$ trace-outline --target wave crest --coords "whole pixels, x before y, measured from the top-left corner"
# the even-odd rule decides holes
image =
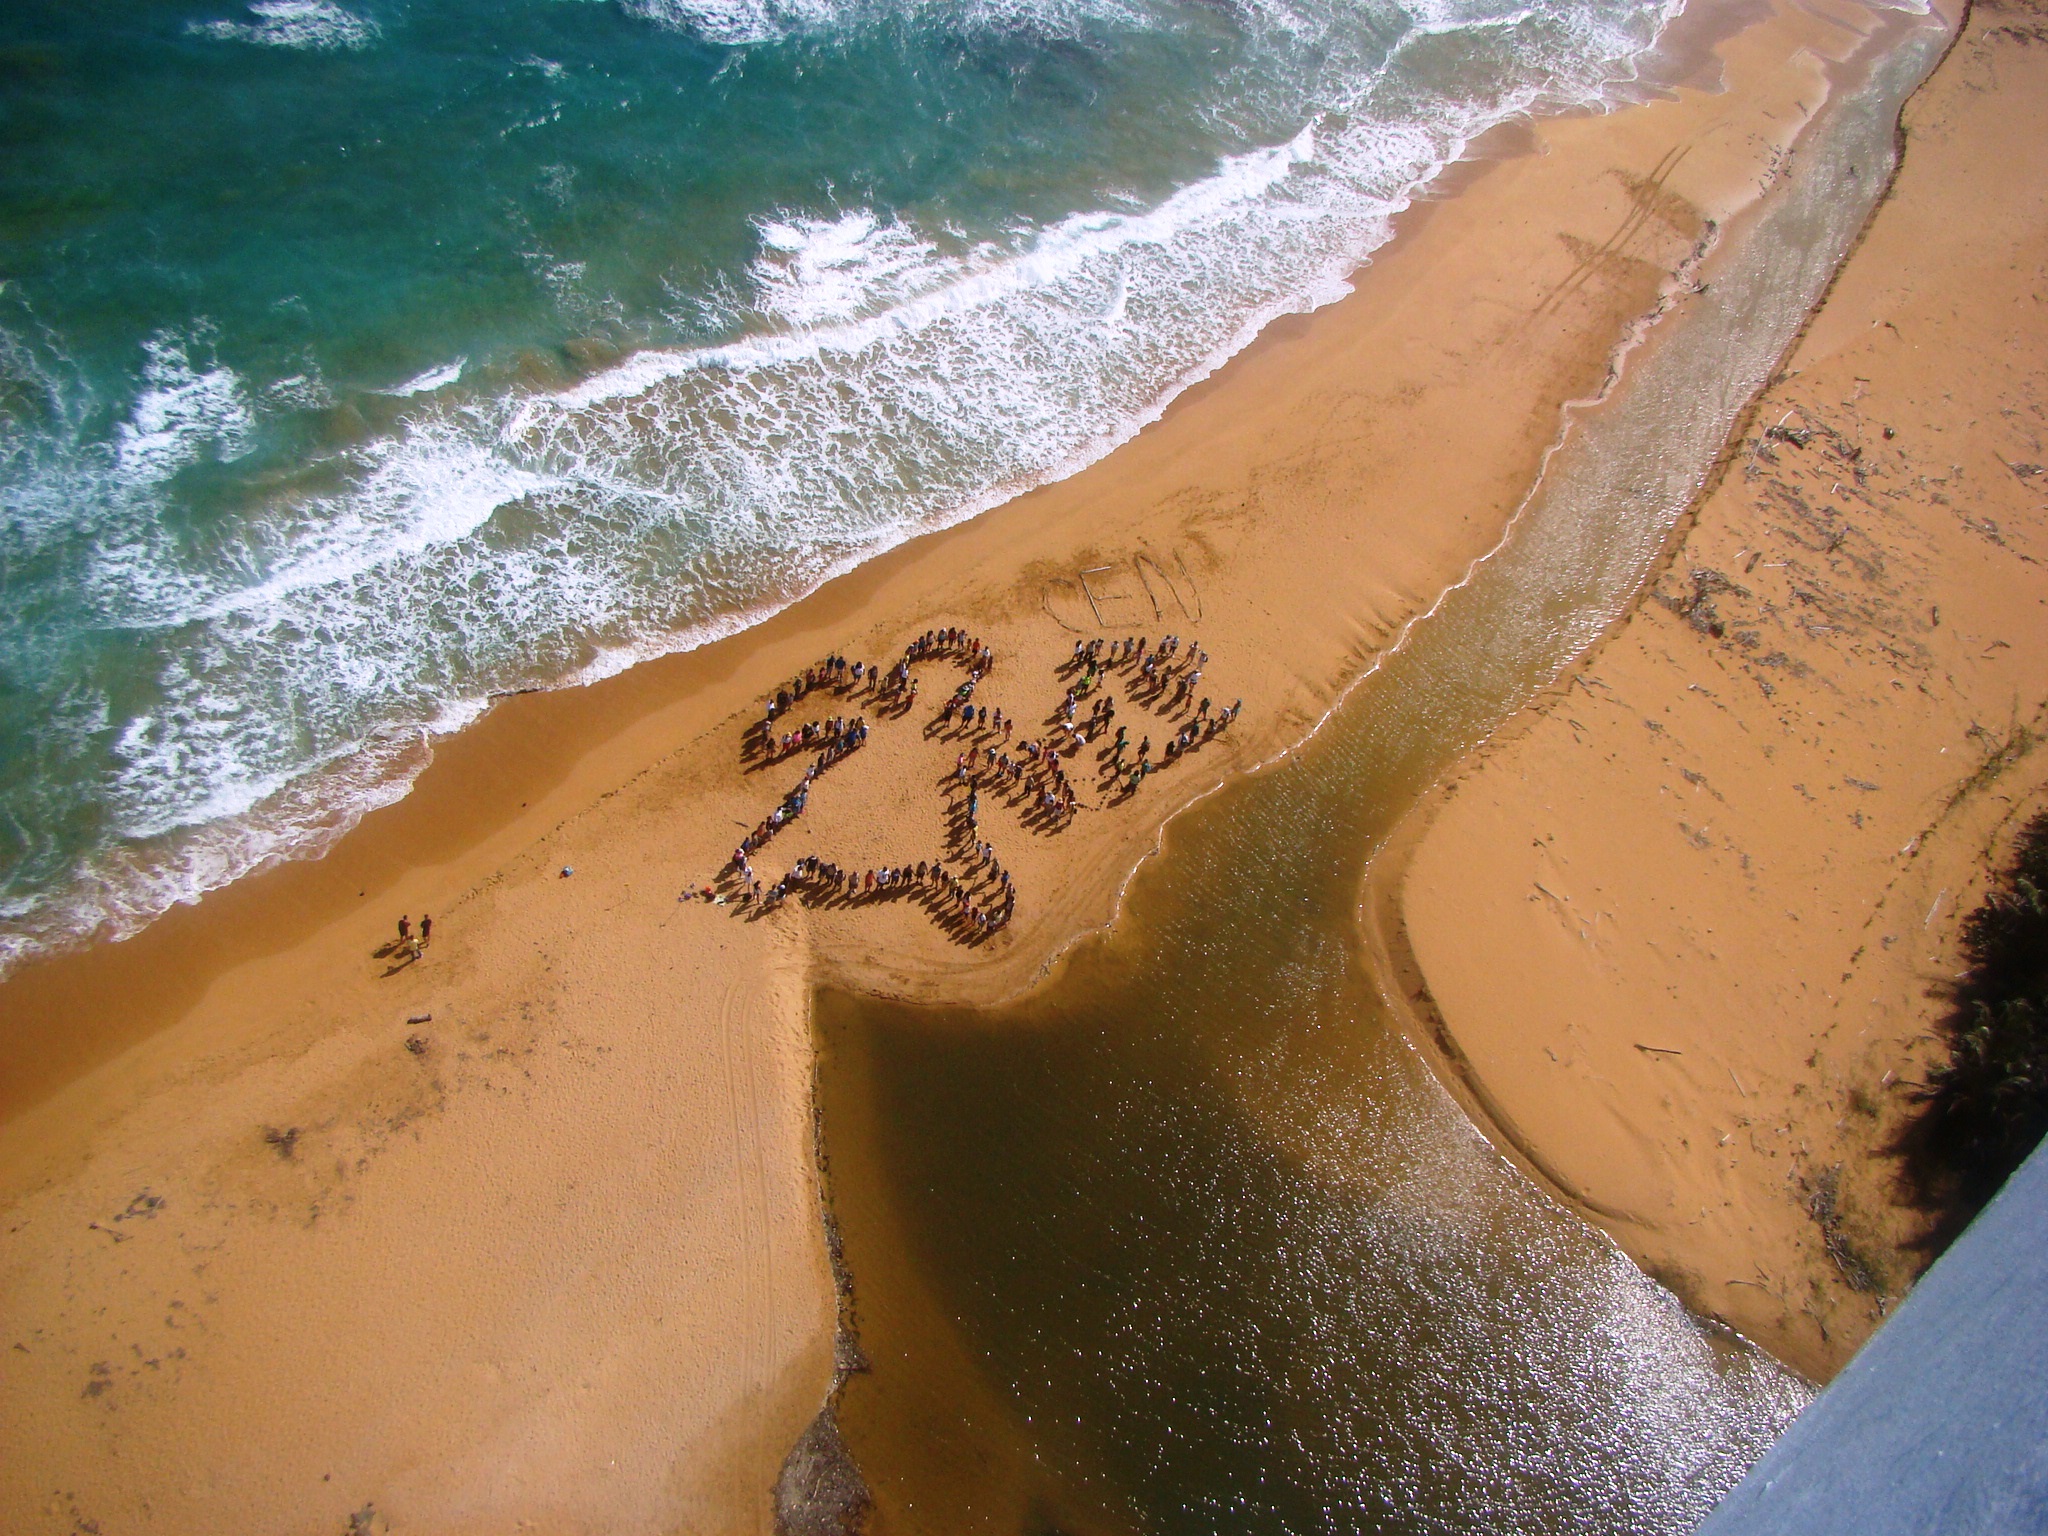
[[[223,40],[306,51],[361,50],[376,43],[381,31],[374,21],[351,12],[327,0],[253,0],[247,9],[253,21],[219,20],[187,23],[188,33]]]
[[[697,36],[709,42],[735,48],[852,30],[891,21],[924,20],[975,30],[1004,31],[1023,29],[1054,36],[1072,35],[1084,25],[1107,23],[1128,27],[1148,26],[1149,18],[1141,6],[1117,0],[969,0],[955,5],[937,0],[810,0],[620,0],[625,11],[655,25]]]

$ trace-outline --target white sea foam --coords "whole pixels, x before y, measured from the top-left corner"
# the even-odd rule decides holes
[[[274,380],[262,388],[260,395],[263,406],[273,410],[304,410],[326,408],[334,403],[333,395],[317,371],[308,371]]]
[[[849,319],[862,312],[898,303],[944,276],[936,246],[899,222],[884,222],[867,209],[857,209],[831,220],[793,216],[760,219],[757,224],[762,253],[750,269],[760,292],[760,308],[770,316],[803,328]]]
[[[222,366],[195,367],[182,340],[161,333],[147,342],[144,386],[127,418],[115,431],[115,451],[120,471],[132,481],[160,481],[212,448],[228,459],[243,452],[254,421],[242,382],[232,370]]]
[[[760,44],[797,32],[817,29],[839,18],[844,8],[827,0],[623,0],[623,9],[653,23],[676,30],[692,32],[712,42],[730,45]]]
[[[624,10],[658,26],[697,35],[710,42],[735,47],[765,44],[797,36],[839,32],[893,17],[933,16],[973,30],[1029,29],[1044,35],[1072,35],[1083,23],[1108,23],[1131,29],[1151,24],[1143,8],[1117,0],[967,0],[963,5],[932,0],[758,0],[621,0]]]
[[[1540,14],[1539,8],[1516,0],[1404,0],[1403,8],[1411,18],[1416,32],[1423,36],[1470,30],[1485,30],[1519,24]]]
[[[438,545],[451,545],[471,535],[501,508],[527,497],[569,489],[563,482],[507,463],[473,442],[444,433],[422,433],[407,440],[406,451],[386,453],[355,494],[328,515],[307,519],[308,529],[290,543],[290,557],[269,570],[260,581],[235,589],[177,616],[179,622],[239,615],[284,617],[282,600],[309,588],[336,588],[387,565],[410,561]]]
[[[404,397],[431,393],[458,382],[467,364],[467,358],[459,358],[454,362],[427,370],[400,384],[391,387],[382,393]]]
[[[219,20],[187,23],[188,33],[258,45],[313,51],[364,49],[374,44],[380,33],[375,23],[326,0],[255,0],[247,7],[252,21]]]

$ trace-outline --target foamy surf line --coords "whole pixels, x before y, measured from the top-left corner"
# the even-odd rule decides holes
[[[556,393],[493,400],[462,396],[462,363],[426,371],[387,392],[420,404],[407,435],[374,446],[355,499],[306,513],[304,536],[252,583],[216,590],[158,583],[135,605],[145,625],[214,625],[216,671],[279,657],[249,648],[286,628],[359,640],[361,656],[408,656],[440,615],[402,608],[407,594],[445,580],[506,597],[454,615],[460,633],[499,637],[543,628],[582,654],[541,670],[515,663],[490,686],[406,706],[309,762],[271,764],[230,728],[193,745],[162,718],[135,722],[135,791],[124,840],[89,857],[67,890],[18,902],[0,918],[0,975],[30,958],[133,934],[172,907],[283,861],[318,857],[371,811],[400,799],[432,758],[432,739],[473,722],[506,687],[578,686],[745,631],[912,537],[956,525],[1097,462],[1157,419],[1183,391],[1213,374],[1277,317],[1320,309],[1351,291],[1349,276],[1392,236],[1392,221],[1485,131],[1512,118],[1623,101],[1672,9],[1661,11],[1649,41],[1596,58],[1599,89],[1566,79],[1428,123],[1317,119],[1287,142],[1224,160],[1215,172],[1142,213],[1077,213],[1012,250],[983,245],[941,256],[930,240],[861,209],[836,221],[764,220],[759,286],[774,329],[715,348],[641,353]],[[630,535],[668,528],[681,516],[703,524],[714,572],[698,581],[696,612],[646,613],[641,588],[675,573],[642,570]],[[564,516],[550,546],[478,553],[485,529],[504,506],[551,498],[629,530],[616,545],[591,545],[578,517]],[[1103,365],[1082,380],[1018,365],[1082,351]],[[903,455],[897,417],[916,422],[927,462]],[[704,459],[678,465],[662,454],[675,441],[706,443]],[[825,446],[801,472],[788,470],[792,441]],[[228,382],[196,364],[186,374],[234,402]],[[171,769],[197,763],[198,779],[165,799]],[[1168,348],[1193,327],[1200,350],[1175,357]],[[991,418],[1024,443],[982,441]],[[1168,303],[1194,288],[1193,315]],[[1013,374],[1037,392],[1016,400]],[[309,650],[305,668],[334,661]]]

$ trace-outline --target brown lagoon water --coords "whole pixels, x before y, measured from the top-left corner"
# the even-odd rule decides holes
[[[1638,353],[1613,400],[1582,417],[1510,537],[1290,759],[1231,786],[1173,823],[1163,852],[1138,873],[1114,930],[1080,945],[1026,1000],[993,1011],[910,1007],[826,991],[817,998],[824,1138],[867,1371],[848,1382],[839,1416],[885,1532],[1549,1532],[1690,1530],[1807,1398],[1805,1386],[1746,1342],[1707,1330],[1604,1238],[1537,1190],[1472,1128],[1385,1011],[1360,941],[1358,902],[1369,858],[1430,783],[1598,634],[1628,601],[1739,413],[1819,296],[1888,173],[1897,109],[1940,52],[1939,28],[1901,16],[1894,45],[1842,93],[1798,154],[1793,175],[1681,324]]]

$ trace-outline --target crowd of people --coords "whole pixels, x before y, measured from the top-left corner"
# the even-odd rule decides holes
[[[899,713],[915,699],[916,683],[902,663],[885,675],[880,666],[835,655],[827,657],[777,690],[766,702],[762,718],[750,732],[742,751],[761,754],[771,762],[819,739],[819,722],[779,736],[774,727],[777,720],[813,692],[827,689],[843,697],[865,694],[876,699],[879,713]],[[806,730],[813,733],[808,741],[791,742],[792,736],[801,736]]]
[[[1133,704],[1171,718],[1188,716],[1165,742],[1160,763],[1152,761],[1150,734],[1143,735],[1135,749],[1130,748],[1129,727],[1119,726],[1114,740],[1098,754],[1102,783],[1121,800],[1135,793],[1147,777],[1222,733],[1238,717],[1243,701],[1218,710],[1207,696],[1197,697],[1207,654],[1195,643],[1169,633],[1154,648],[1147,637],[1078,642],[1065,670],[1079,673],[1079,681],[1069,689],[1064,709],[1069,720],[1079,698],[1086,695],[1107,672],[1120,669],[1129,674],[1125,692]],[[1105,695],[1092,710],[1088,723],[1077,731],[1084,741],[1105,733],[1114,722],[1114,702]]]
[[[777,735],[774,723],[811,693],[827,688],[843,696],[865,693],[874,697],[886,712],[902,713],[915,703],[919,685],[911,664],[928,659],[951,659],[966,665],[970,674],[949,705],[948,716],[964,705],[978,682],[995,664],[992,649],[959,627],[928,630],[906,647],[903,656],[886,671],[874,664],[830,655],[775,691],[766,702],[762,719],[749,734],[744,751],[761,753],[771,760],[799,749],[810,742],[790,744],[790,734]]]
[[[1006,926],[1014,912],[1015,894],[1012,878],[996,864],[990,851],[980,866],[963,878],[935,860],[854,871],[815,855],[802,857],[761,899],[762,910],[770,911],[794,893],[810,905],[857,904],[904,896],[922,899],[937,921],[969,941],[986,937]]]
[[[898,667],[907,675],[909,663],[928,659],[945,657],[963,660],[977,676],[990,670],[994,663],[994,651],[961,627],[950,626],[927,631],[907,646],[904,658]]]
[[[740,879],[742,895],[757,901],[763,895],[749,856],[805,813],[811,786],[824,772],[866,744],[870,729],[864,717],[855,717],[827,736],[824,749],[806,770],[801,781],[768,816],[743,838],[726,866]]]
[[[797,729],[778,737],[770,733],[763,763],[775,763],[815,745],[836,744],[855,732],[865,735],[866,725],[863,717],[850,718],[835,715],[822,721],[808,722]]]
[[[719,879],[737,890],[708,886],[685,894],[770,912],[793,895],[807,904],[856,903],[908,895],[924,902],[936,921],[966,942],[979,942],[1008,925],[1016,906],[1015,882],[981,832],[983,794],[999,797],[1028,829],[1054,833],[1070,824],[1081,804],[1064,764],[1115,730],[1114,739],[1098,749],[1098,788],[1128,799],[1150,775],[1218,736],[1236,719],[1243,701],[1219,709],[1198,692],[1208,654],[1176,635],[1080,641],[1055,676],[1072,678],[1043,735],[1017,740],[1017,715],[974,702],[977,689],[995,665],[994,649],[958,626],[926,630],[888,670],[830,655],[775,692],[742,749],[766,764],[814,747],[823,747],[798,786],[738,846]],[[821,689],[872,696],[877,714],[904,714],[917,700],[914,662],[952,660],[967,672],[924,732],[968,741],[944,783],[949,794],[948,855],[963,874],[937,859],[856,871],[808,854],[764,890],[751,865],[751,856],[804,813],[811,785],[822,772],[867,742],[867,717],[835,715],[778,733],[776,723],[806,696]],[[1155,764],[1149,733],[1133,747],[1109,685],[1117,673],[1126,702],[1176,722]]]
[[[981,790],[987,788],[1004,795],[1012,806],[1023,804],[1026,824],[1042,824],[1054,831],[1071,820],[1078,803],[1055,745],[1033,738],[1020,744],[1014,756],[992,744],[975,743],[957,757],[951,781],[957,791],[965,791],[963,823],[970,837],[978,825]]]

